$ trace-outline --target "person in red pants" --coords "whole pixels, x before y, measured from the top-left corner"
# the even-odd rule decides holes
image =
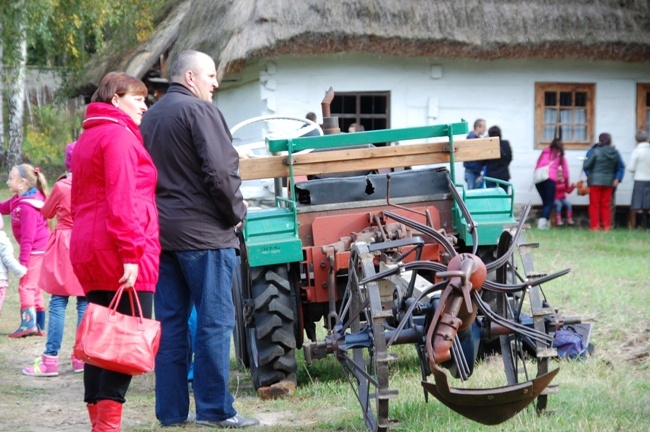
[[[599,142],[594,147],[585,161],[583,168],[588,174],[588,182],[590,189],[589,213],[590,223],[590,229],[596,231],[601,229],[605,231],[611,230],[612,225],[610,204],[611,205],[612,194],[619,181],[616,177],[617,168],[621,162],[621,157],[619,153],[612,145],[611,134],[602,132],[599,136]]]

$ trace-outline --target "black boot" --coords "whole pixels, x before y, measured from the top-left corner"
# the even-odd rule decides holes
[[[635,228],[641,230],[646,229],[646,214],[644,213],[636,213],[635,216]]]

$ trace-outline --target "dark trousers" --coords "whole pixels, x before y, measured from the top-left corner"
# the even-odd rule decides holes
[[[93,404],[100,400],[112,400],[121,403],[125,403],[125,396],[133,376],[111,371],[85,363],[84,368],[84,402]],[[108,306],[116,293],[113,291],[95,290],[97,291],[90,291],[87,295],[88,302]],[[153,302],[153,293],[149,292],[138,292],[137,294],[141,304],[144,318],[152,318]],[[131,316],[131,307],[129,297],[126,293],[123,294],[117,309],[121,313]]]
[[[556,184],[552,179],[548,179],[535,185],[538,192],[541,198],[542,202],[542,209],[541,218],[549,219],[553,208],[556,188]]]

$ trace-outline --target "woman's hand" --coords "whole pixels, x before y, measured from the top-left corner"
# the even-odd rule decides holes
[[[134,286],[138,276],[138,264],[125,263],[123,265],[124,269],[124,273],[122,277],[118,282],[124,284],[126,288],[130,288]]]

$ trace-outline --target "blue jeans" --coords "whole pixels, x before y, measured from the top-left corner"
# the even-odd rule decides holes
[[[187,379],[189,381],[193,381],[194,377],[194,357],[196,337],[197,315],[196,308],[192,306],[192,310],[188,322],[190,332],[191,344],[191,351],[189,355],[190,359],[189,358],[190,363],[188,376]]]
[[[52,295],[49,305],[49,319],[47,337],[46,348],[43,354],[50,356],[57,356],[60,349],[62,341],[65,321],[65,315],[68,302],[69,296]],[[85,312],[87,304],[87,297],[77,297],[77,326],[78,326]]]
[[[473,172],[468,169],[465,169],[465,173],[464,177],[467,184],[467,189],[476,189],[481,187],[481,182],[477,182],[477,180],[480,176],[480,172],[479,174],[477,174]]]
[[[155,376],[156,416],[163,425],[176,424],[186,420],[189,412],[189,391],[187,382],[191,344],[188,320],[193,302],[197,311],[197,323],[194,362],[193,392],[195,400],[197,420],[219,421],[237,415],[233,405],[234,399],[228,389],[231,338],[235,324],[234,306],[232,300],[231,288],[233,275],[237,261],[235,249],[193,251],[163,251],[161,255],[159,280],[154,298],[155,315],[162,325],[160,347],[156,357]]]
[[[554,203],[556,209],[556,213],[561,213],[563,207],[568,211],[572,211],[572,204],[567,200],[555,200]]]

